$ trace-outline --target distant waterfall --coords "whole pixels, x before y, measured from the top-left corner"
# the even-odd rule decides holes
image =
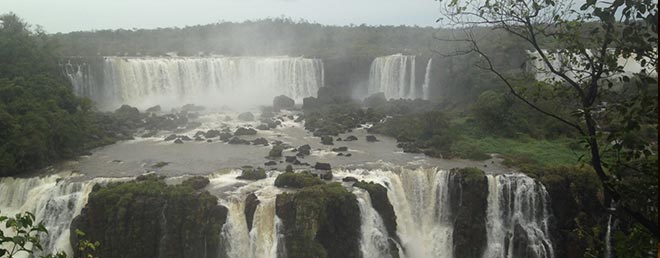
[[[514,174],[516,175],[488,175],[489,194],[488,199],[487,220],[488,244],[483,258],[511,258],[518,257],[541,258],[554,258],[554,250],[550,238],[548,228],[549,219],[548,204],[548,195],[543,186],[527,176]]]
[[[179,105],[191,103],[213,106],[259,105],[271,103],[273,97],[283,94],[299,101],[308,96],[315,96],[318,89],[323,86],[324,77],[322,60],[297,57],[177,57],[167,58],[145,57],[105,57],[96,66],[89,64],[75,64],[67,63],[64,67],[65,74],[71,80],[77,95],[89,97],[104,109],[113,109],[124,103],[144,108],[153,105]],[[93,73],[93,69],[101,70]]]
[[[605,251],[604,258],[611,258],[612,256],[611,239],[612,219],[612,214],[610,214],[608,218],[607,231],[606,230],[605,243]]]
[[[425,74],[425,78],[424,83],[422,88],[423,90],[423,99],[425,100],[429,100],[430,98],[430,93],[429,89],[430,87],[432,62],[432,58],[430,58],[427,64]]]
[[[415,56],[398,54],[375,58],[371,65],[369,77],[369,83],[368,94],[383,92],[388,99],[397,99],[401,98],[412,99],[420,97],[416,89],[415,70]]]

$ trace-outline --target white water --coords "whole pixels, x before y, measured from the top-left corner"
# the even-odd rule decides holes
[[[543,186],[527,176],[519,174],[511,175],[487,175],[489,190],[487,216],[487,247],[483,258],[512,258],[516,257],[547,258],[555,257],[548,229],[548,220],[550,215],[547,209],[548,203],[548,195]],[[516,247],[515,243],[524,234],[528,240],[527,247]],[[522,249],[521,253],[515,253],[515,249]],[[517,232],[516,225],[523,232]]]
[[[361,234],[360,247],[363,257],[364,258],[386,258],[391,257],[389,248],[388,235],[382,219],[375,209],[373,208],[370,197],[368,192],[360,189],[354,189],[353,193],[356,195],[359,205],[361,217]]]
[[[605,252],[604,257],[606,258],[610,258],[612,257],[611,244],[611,236],[612,218],[612,214],[610,214],[608,219],[608,223],[607,228],[605,239]]]
[[[371,65],[369,77],[369,84],[368,93],[372,94],[380,92],[384,92],[386,99],[396,99],[403,98],[412,99],[420,97],[416,89],[415,72],[415,56],[396,54],[393,55],[375,58]]]
[[[425,74],[425,78],[424,83],[422,87],[423,91],[423,99],[425,100],[429,100],[430,96],[430,92],[429,90],[430,86],[431,74],[432,62],[432,58],[430,58],[427,64]]]
[[[93,186],[98,183],[103,184],[108,182],[126,180],[121,178],[115,179],[98,178],[90,181],[78,182],[67,181],[77,175],[65,174],[30,178],[0,178],[0,211],[3,216],[11,216],[24,212],[32,212],[35,216],[35,222],[42,222],[50,233],[46,236],[42,236],[41,244],[46,251],[54,253],[62,251],[72,255],[72,250],[69,242],[70,224],[73,218],[79,214],[86,203],[88,195],[91,191]],[[0,227],[8,236],[13,234],[3,227]],[[23,251],[22,255],[27,255]]]
[[[262,104],[272,103],[273,97],[282,94],[299,101],[308,96],[315,96],[318,89],[323,86],[324,77],[322,60],[297,57],[174,57],[170,58],[128,57],[104,57],[101,67],[101,78],[91,78],[91,65],[65,65],[65,73],[71,81],[77,94],[89,97],[103,108],[110,109],[126,104],[144,108],[158,104],[165,107],[193,103],[208,106],[224,106],[251,107]],[[99,86],[95,81],[101,81]]]

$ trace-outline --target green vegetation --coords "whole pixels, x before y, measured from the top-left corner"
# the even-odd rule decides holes
[[[308,172],[302,172],[298,173],[290,172],[286,172],[279,175],[276,179],[274,184],[278,187],[293,188],[302,188],[311,186],[324,184],[324,182],[318,177]]]
[[[237,177],[237,179],[250,180],[258,180],[267,178],[267,175],[265,169],[261,168],[262,167],[254,168],[250,166],[243,166],[241,175]]]

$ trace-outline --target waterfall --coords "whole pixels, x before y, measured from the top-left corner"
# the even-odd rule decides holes
[[[487,215],[487,247],[483,258],[512,258],[516,257],[547,258],[555,257],[548,229],[549,214],[548,209],[548,195],[543,186],[525,175],[513,174],[509,175],[487,175],[489,189]]]
[[[429,100],[430,96],[429,88],[430,86],[431,74],[432,62],[432,58],[430,58],[427,64],[425,74],[425,78],[423,86],[423,99],[425,100]]]
[[[608,223],[607,228],[605,239],[605,252],[604,257],[606,258],[610,258],[612,257],[611,252],[611,233],[612,219],[612,215],[610,214],[608,219]]]
[[[323,86],[323,64],[321,60],[298,57],[175,57],[168,58],[146,57],[104,57],[98,68],[88,64],[73,65],[69,63],[64,66],[64,72],[73,84],[77,95],[91,97],[101,108],[108,109],[116,108],[123,103],[144,108],[157,104],[164,105],[195,103],[210,106],[258,105],[271,103],[273,97],[282,94],[299,101],[308,96],[315,96],[318,89]],[[92,79],[92,69],[100,69],[100,78]]]
[[[383,92],[388,99],[397,99],[401,98],[412,99],[419,97],[416,89],[415,70],[415,56],[397,54],[389,56],[375,58],[371,65],[369,77],[369,83],[368,94]]]
[[[73,218],[78,215],[86,204],[88,195],[95,184],[121,180],[124,179],[109,179],[99,178],[88,181],[69,181],[69,177],[76,177],[76,175],[50,175],[50,176],[30,178],[14,178],[10,177],[0,178],[0,210],[4,216],[11,216],[23,212],[30,212],[34,214],[37,222],[42,222],[48,230],[48,236],[42,236],[41,243],[46,252],[65,252],[71,255],[72,251],[69,241],[70,225]],[[6,228],[0,227],[4,232]],[[39,256],[39,252],[34,252]]]
[[[381,217],[372,206],[371,200],[368,192],[360,189],[355,189],[353,192],[356,196],[358,200],[361,217],[361,239],[360,248],[362,252],[363,258],[391,258],[388,239],[387,231]]]

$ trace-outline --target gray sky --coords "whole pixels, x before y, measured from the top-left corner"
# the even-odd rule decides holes
[[[438,2],[434,0],[0,0],[0,13],[14,12],[30,23],[41,25],[48,32],[67,32],[80,30],[130,28],[182,27],[188,25],[206,24],[221,21],[241,21],[261,18],[286,16],[296,20],[301,18],[323,24],[342,25],[365,23],[371,25],[407,25],[434,26],[434,22],[438,15]]]

